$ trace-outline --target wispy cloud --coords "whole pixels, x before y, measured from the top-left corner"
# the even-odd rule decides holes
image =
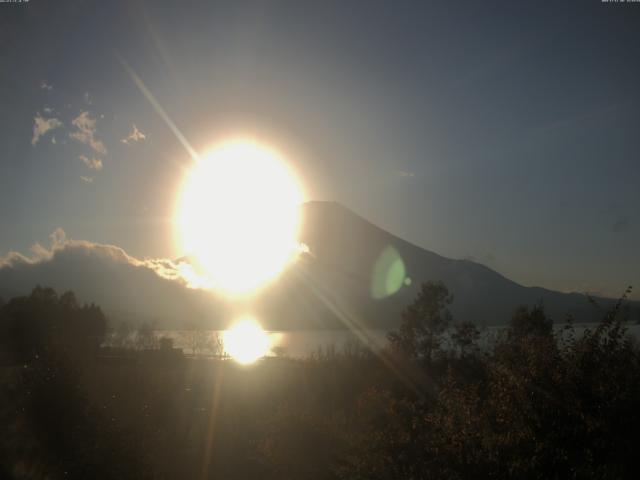
[[[50,248],[43,247],[40,243],[35,243],[30,247],[31,255],[25,255],[15,251],[11,251],[4,256],[0,257],[0,269],[14,267],[20,264],[31,264],[31,265],[50,260],[56,250],[62,248],[67,241],[66,234],[62,228],[56,228],[49,236],[51,244]]]
[[[74,139],[91,147],[96,152],[105,156],[107,152],[105,145],[101,141],[96,138],[97,129],[96,131],[96,119],[87,111],[83,111],[82,113],[72,120],[72,124],[77,130],[69,134],[70,138]]]
[[[182,260],[174,261],[166,258],[144,259],[139,259],[127,254],[122,248],[112,245],[70,239],[62,228],[56,228],[49,236],[50,246],[46,247],[37,242],[30,247],[31,254],[27,255],[14,251],[0,257],[0,270],[7,268],[15,268],[21,265],[35,265],[51,261],[57,256],[61,257],[74,255],[84,260],[90,257],[95,257],[121,264],[148,269],[163,279],[176,281],[183,286],[196,289],[201,288],[206,288],[191,265]]]
[[[79,155],[79,159],[90,169],[94,170],[99,171],[103,169],[103,163],[101,159],[95,158],[88,158],[87,156],[83,155]]]
[[[42,90],[51,91],[53,88],[53,86],[49,84],[48,84],[43,80],[41,83],[40,87]]]
[[[400,177],[407,178],[416,176],[414,174],[414,173],[408,171],[402,170],[400,170],[396,172]]]
[[[134,124],[133,124],[131,133],[126,137],[121,140],[122,143],[127,144],[132,144],[130,143],[141,141],[146,139],[146,135],[138,129],[136,125]]]
[[[52,130],[60,127],[63,125],[61,121],[56,118],[45,118],[38,113],[34,118],[33,134],[32,138],[31,143],[35,146],[40,138],[41,137],[48,132]]]
[[[100,305],[111,319],[153,318],[179,328],[183,318],[203,318],[210,324],[211,312],[222,312],[225,307],[223,300],[214,292],[201,288],[201,283],[193,283],[186,278],[193,276],[185,260],[172,260],[164,258],[136,258],[117,246],[72,239],[61,229],[56,229],[47,243],[33,245],[27,252],[22,253],[14,251],[0,257],[0,292],[4,297],[28,293],[36,284],[47,285],[59,291],[73,290],[83,302],[94,302]],[[143,301],[147,298],[155,298],[153,302]]]
[[[94,179],[93,177],[80,176],[81,180],[87,183],[93,183]]]

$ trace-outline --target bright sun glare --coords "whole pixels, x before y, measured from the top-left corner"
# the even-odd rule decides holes
[[[231,294],[246,294],[259,287],[277,275],[296,252],[302,194],[299,184],[292,172],[276,152],[254,142],[241,140],[224,143],[200,158],[188,176],[179,200],[177,216],[178,231],[182,248],[188,255],[192,255],[205,272],[210,285]]]
[[[266,355],[270,346],[269,338],[266,332],[253,320],[249,318],[244,318],[223,334],[223,339],[225,351],[235,360],[242,364],[248,364],[252,363]]]

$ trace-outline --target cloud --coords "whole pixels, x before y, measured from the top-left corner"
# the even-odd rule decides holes
[[[96,152],[103,155],[106,155],[107,151],[105,146],[102,141],[96,139],[96,120],[88,111],[84,111],[73,120],[72,119],[72,124],[77,130],[69,134],[70,138],[74,139],[91,147]]]
[[[615,222],[613,224],[611,228],[614,233],[622,233],[626,232],[629,228],[630,226],[630,222],[628,217],[621,217]]]
[[[400,170],[396,172],[400,177],[407,178],[414,177],[415,175],[414,173],[402,170]]]
[[[0,257],[0,296],[5,299],[29,293],[37,285],[50,286],[60,293],[71,289],[81,302],[93,302],[100,306],[115,325],[123,321],[135,323],[146,321],[158,321],[158,328],[184,329],[189,324],[211,329],[223,329],[239,314],[237,302],[216,292],[187,257],[173,260],[166,258],[140,258],[129,254],[121,248],[113,245],[70,239],[63,229],[56,229],[50,237],[49,245],[34,244],[27,253],[12,252]],[[284,277],[253,301],[252,312],[263,320],[263,327],[273,329],[318,327],[330,325],[334,327],[340,323],[327,308],[324,302],[298,281],[299,273]]]
[[[43,80],[41,83],[40,87],[42,90],[51,91],[53,88],[53,86],[49,84],[48,84]]]
[[[65,232],[62,228],[58,227],[51,233],[49,237],[52,245],[52,249],[63,246],[67,243],[67,237]]]
[[[38,113],[34,118],[33,134],[32,138],[31,143],[35,146],[40,138],[41,137],[48,132],[52,130],[60,127],[63,125],[61,121],[56,118],[45,118]]]
[[[90,169],[94,170],[99,171],[103,169],[103,163],[101,159],[95,158],[88,158],[87,156],[83,155],[79,155],[79,159]]]
[[[122,143],[127,144],[131,144],[131,143],[140,141],[146,139],[146,135],[139,130],[136,126],[137,125],[133,124],[131,133],[126,137],[121,140]]]
[[[80,176],[81,180],[87,183],[93,183],[94,179],[93,177]]]
[[[101,306],[112,321],[131,321],[135,322],[159,320],[165,325],[184,328],[185,321],[206,323],[211,328],[224,328],[223,302],[210,291],[189,288],[181,272],[185,260],[175,261],[167,259],[139,259],[128,254],[122,249],[116,246],[70,239],[60,227],[50,235],[50,244],[46,246],[36,243],[27,254],[12,251],[0,258],[0,295],[4,298],[28,294],[37,284],[54,287],[58,292],[73,290],[81,301],[94,302]]]
[[[0,258],[0,269],[17,267],[21,265],[37,265],[51,261],[58,255],[71,252],[87,257],[95,256],[122,264],[148,269],[161,278],[179,282],[182,286],[192,288],[201,288],[202,279],[197,279],[198,285],[192,284],[191,280],[197,275],[195,269],[188,263],[188,259],[184,258],[174,261],[166,258],[144,259],[139,259],[128,254],[121,247],[81,240],[74,240],[68,237],[63,228],[57,228],[49,235],[50,243],[49,247],[45,247],[40,244],[36,243],[30,247],[31,256],[12,251]]]
[[[15,251],[11,251],[3,257],[0,257],[0,269],[17,267],[15,266],[22,264],[33,265],[51,259],[54,251],[62,246],[66,243],[66,234],[63,229],[57,227],[49,236],[51,244],[49,250],[38,243],[36,243],[30,247],[31,256],[27,256]]]

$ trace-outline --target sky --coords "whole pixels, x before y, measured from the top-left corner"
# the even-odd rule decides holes
[[[57,2],[33,1],[0,5],[0,256],[12,251],[25,252],[60,227],[70,238],[116,245],[139,258],[172,258],[182,254],[176,246],[172,219],[180,186],[193,160],[134,80],[134,71],[195,150],[202,153],[219,141],[238,136],[254,138],[279,150],[300,176],[308,199],[337,200],[379,226],[422,247],[448,257],[473,259],[524,285],[618,296],[631,283],[640,290],[640,86],[640,3],[602,3],[598,0],[551,2],[304,1],[256,2],[75,1]]]

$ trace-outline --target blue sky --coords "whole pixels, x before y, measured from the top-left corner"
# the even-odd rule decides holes
[[[630,283],[640,287],[640,156],[640,4],[603,4],[596,0],[573,2],[364,2],[241,2],[84,1],[48,2],[35,0],[22,4],[0,4],[0,99],[0,255],[12,250],[25,251],[60,226],[72,238],[114,244],[139,257],[171,257],[179,254],[173,243],[171,217],[178,188],[191,159],[131,79],[118,57],[135,70],[197,151],[233,135],[252,136],[283,151],[303,179],[310,198],[340,201],[376,224],[423,247],[453,258],[472,258],[525,285],[617,295]],[[45,131],[34,141],[34,125]]]

